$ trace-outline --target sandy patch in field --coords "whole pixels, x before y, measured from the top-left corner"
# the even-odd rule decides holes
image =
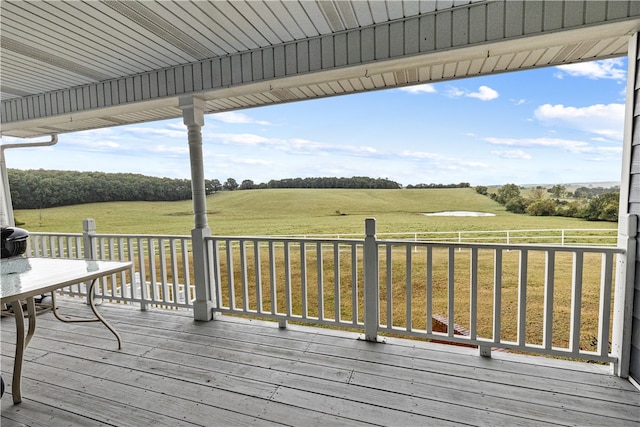
[[[478,212],[464,211],[445,211],[443,212],[428,213],[424,213],[421,215],[430,216],[444,216],[465,217],[488,217],[495,216],[495,214],[489,213]]]

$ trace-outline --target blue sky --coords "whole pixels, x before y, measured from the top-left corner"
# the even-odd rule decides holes
[[[206,178],[224,181],[231,176],[239,183],[246,179],[259,183],[274,179],[328,176],[348,177],[363,176],[388,178],[403,184],[468,182],[472,185],[607,182],[620,180],[627,59],[620,58],[424,85],[207,115],[203,132]],[[186,130],[181,119],[59,135],[59,143],[54,147],[6,150],[7,167],[21,169],[50,169],[140,173],[147,175],[177,178],[190,178]],[[4,136],[2,143],[23,141]]]

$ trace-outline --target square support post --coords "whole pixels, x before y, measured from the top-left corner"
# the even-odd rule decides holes
[[[375,342],[385,342],[378,338],[377,334],[379,326],[379,284],[378,249],[376,238],[376,225],[375,218],[367,218],[365,221],[364,260],[364,319],[365,329],[364,340]]]

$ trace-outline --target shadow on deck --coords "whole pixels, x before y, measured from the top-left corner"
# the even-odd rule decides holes
[[[1,426],[113,425],[117,426],[242,425],[385,425],[389,426],[466,425],[591,425],[595,426],[638,425],[640,421],[640,393],[626,380],[608,375],[608,367],[495,352],[492,359],[478,357],[477,350],[388,337],[386,345],[357,341],[358,334],[291,325],[283,331],[274,323],[226,317],[207,323],[194,322],[190,312],[158,311],[141,312],[136,308],[106,303],[98,308],[123,336],[123,349],[118,352],[115,337],[100,324],[64,324],[49,314],[38,317],[36,334],[26,352],[22,387],[23,403],[12,405],[10,387],[15,347],[15,324],[13,318],[2,318],[2,375],[8,387],[2,402]],[[88,307],[79,301],[60,299],[61,311],[90,312]]]

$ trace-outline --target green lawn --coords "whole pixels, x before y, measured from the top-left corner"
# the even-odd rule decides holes
[[[397,232],[573,228],[615,228],[615,223],[589,222],[577,219],[557,217],[534,217],[506,212],[502,205],[469,189],[414,189],[392,190],[316,189],[277,189],[222,192],[208,196],[209,224],[215,235],[326,234],[363,232],[365,218],[376,217],[378,233]],[[22,223],[21,227],[34,232],[81,232],[83,218],[95,218],[99,233],[137,234],[189,234],[193,226],[192,201],[175,202],[120,202],[89,204],[37,210],[19,210],[15,212],[16,220]],[[422,213],[454,210],[494,213],[495,217],[426,217]]]

